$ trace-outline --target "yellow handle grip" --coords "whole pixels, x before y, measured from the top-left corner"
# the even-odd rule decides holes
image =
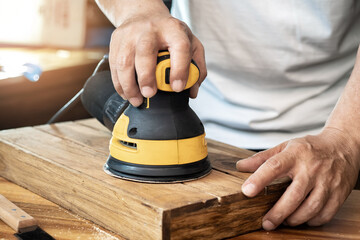
[[[156,68],[156,74],[157,88],[160,90],[170,92],[174,92],[171,87],[170,84],[170,70],[171,64],[170,59],[170,55],[168,51],[163,51],[165,52],[160,52],[158,55],[158,62]],[[184,90],[192,87],[199,79],[200,73],[199,69],[193,61],[190,64],[189,72],[189,76],[185,87]]]

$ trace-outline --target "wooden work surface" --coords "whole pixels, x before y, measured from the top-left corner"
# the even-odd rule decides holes
[[[0,193],[24,209],[38,220],[40,227],[59,240],[71,240],[75,239],[80,240],[122,240],[122,237],[78,216],[51,202],[21,187],[0,177]],[[253,240],[270,239],[274,240],[301,239],[313,240],[314,239],[360,239],[360,190],[354,190],[331,222],[321,227],[313,227],[303,226],[292,228],[283,226],[274,231],[270,232],[262,230],[256,231],[232,238],[235,240]],[[14,231],[0,220],[0,240],[15,240]]]
[[[237,172],[235,166],[236,161],[252,154],[252,152],[209,140],[208,144],[209,158],[214,170],[207,176],[201,179],[184,183],[166,184],[152,184],[140,183],[118,179],[105,174],[102,168],[109,154],[108,146],[111,133],[94,119],[78,121],[0,131],[0,175],[46,198],[75,213],[125,237],[135,239],[181,239],[185,238],[194,239],[202,239],[230,237],[261,228],[261,220],[263,216],[280,196],[287,185],[284,181],[275,181],[256,197],[251,199],[245,197],[241,191],[241,185],[250,174]]]
[[[118,179],[107,175],[101,170],[108,154],[109,131],[94,120],[79,121],[9,130],[0,132],[0,175],[90,220],[127,238],[140,239],[180,239],[221,238],[234,236],[261,228],[262,217],[280,196],[288,184],[283,180],[275,181],[256,197],[251,199],[245,197],[241,192],[241,185],[249,175],[235,171],[235,162],[239,159],[249,156],[252,152],[209,140],[209,157],[214,169],[210,175],[197,181],[173,184],[151,184],[137,183]],[[59,219],[71,219],[75,217],[53,204],[34,195],[46,205],[52,208],[52,212],[41,208],[37,210],[38,215],[34,214],[36,218],[47,217],[54,220],[54,214],[61,212]],[[9,194],[0,192],[21,207],[36,206],[35,197],[30,199],[30,204],[26,205],[27,199],[17,196],[19,189]],[[80,224],[91,224],[78,218]],[[72,227],[77,221],[67,220]],[[62,239],[62,234],[56,236]]]

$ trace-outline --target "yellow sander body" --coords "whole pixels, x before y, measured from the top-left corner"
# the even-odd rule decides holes
[[[105,172],[113,176],[135,181],[155,183],[180,182],[197,179],[206,175],[211,171],[211,166],[207,158],[208,153],[206,144],[204,128],[200,120],[188,105],[190,88],[199,80],[199,70],[194,61],[190,63],[189,77],[185,89],[181,93],[174,92],[171,88],[169,79],[170,73],[170,56],[168,51],[159,52],[156,70],[156,78],[158,91],[154,97],[145,99],[143,104],[139,107],[128,106],[120,116],[115,125],[113,130],[113,134],[110,144],[110,155],[104,167]]]

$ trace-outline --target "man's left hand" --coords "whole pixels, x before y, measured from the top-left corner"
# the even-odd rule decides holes
[[[266,230],[273,230],[283,222],[291,226],[299,225],[306,222],[309,226],[317,226],[329,222],[349,195],[355,184],[359,171],[359,151],[357,146],[341,131],[335,128],[327,127],[319,135],[302,137],[285,142],[271,149],[256,154],[246,159],[241,160],[237,162],[237,170],[245,172],[254,172],[245,182],[242,187],[243,193],[249,197],[254,197],[275,179],[287,176],[293,180],[281,197],[269,212],[263,217],[263,228]]]

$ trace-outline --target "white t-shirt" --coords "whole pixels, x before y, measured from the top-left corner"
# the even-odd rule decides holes
[[[255,0],[174,0],[172,15],[186,22],[205,47],[208,75],[199,92],[198,98],[191,102],[191,106],[203,122],[208,137],[244,148],[259,149],[272,147],[291,138],[319,133],[337,101],[347,81],[353,67],[358,46],[360,42],[360,0],[275,0],[269,1]]]

